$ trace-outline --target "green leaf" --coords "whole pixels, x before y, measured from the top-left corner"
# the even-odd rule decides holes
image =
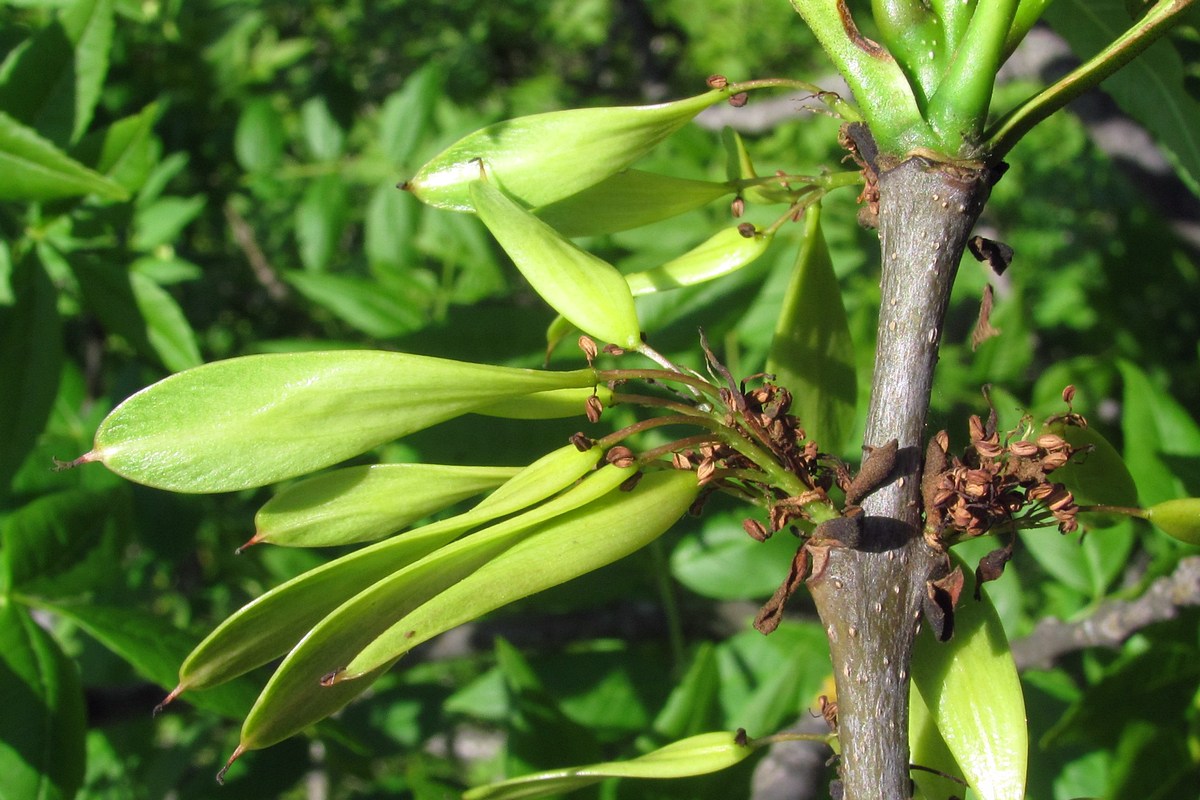
[[[350,680],[370,671],[440,633],[504,605],[600,568],[642,548],[670,528],[688,509],[699,491],[693,475],[687,471],[646,474],[631,492],[610,493],[576,511],[557,518],[400,620],[354,657],[343,673]],[[605,535],[584,539],[589,534],[603,531]]]
[[[4,709],[0,729],[0,800],[69,800],[74,797],[83,780],[85,761],[85,714],[83,692],[75,664],[62,651],[53,638],[36,623],[25,608],[13,602],[0,604],[0,708]]]
[[[317,161],[335,161],[343,154],[345,139],[345,133],[332,114],[324,97],[319,96],[308,99],[300,108],[300,114],[304,139],[310,153]]]
[[[711,516],[706,514],[703,527],[698,531],[686,534],[671,553],[670,564],[672,576],[689,589],[704,597],[721,600],[761,599],[770,596],[784,578],[798,546],[797,539],[788,535],[774,536],[766,542],[758,542],[747,535],[741,524],[742,517],[750,516],[747,508],[737,512]]]
[[[1200,102],[1187,91],[1185,64],[1169,41],[1160,41],[1150,47],[1133,61],[1103,82],[1102,88],[1115,99],[1119,106],[1148,129],[1170,157],[1180,177],[1194,193],[1200,194],[1200,130],[1193,122],[1200,117]],[[1049,6],[1044,17],[1069,44],[1079,58],[1087,59],[1112,42],[1130,26],[1130,17],[1122,0],[1063,0]]]
[[[669,779],[708,774],[734,766],[755,751],[753,743],[739,744],[735,735],[728,732],[711,732],[689,737],[628,761],[601,763],[549,771],[508,780],[470,790],[462,796],[467,800],[524,800],[557,795],[597,783],[609,778]]]
[[[60,603],[54,605],[55,612],[71,620],[102,645],[132,666],[139,675],[166,689],[173,685],[177,666],[194,643],[194,639],[171,621],[134,607],[113,607],[88,603]],[[229,718],[242,718],[251,704],[258,688],[251,682],[244,680],[206,691],[198,691],[189,695],[189,703]]]
[[[335,273],[303,272],[294,270],[283,273],[284,279],[310,301],[326,309],[351,326],[375,338],[384,339],[396,338],[420,329],[428,322],[421,303],[416,303],[399,289],[382,286],[377,282],[350,275]]]
[[[481,181],[471,183],[470,195],[480,217],[537,293],[567,320],[588,334],[627,349],[636,349],[641,343],[641,334],[632,294],[623,276],[610,264],[582,250],[506,196],[499,190]]]
[[[77,140],[88,127],[99,99],[107,71],[114,26],[112,0],[77,0],[60,14],[56,21],[39,31],[11,53],[0,68],[0,108],[58,145],[67,145]]]
[[[4,444],[0,449],[0,495],[6,494],[12,477],[34,445],[51,412],[63,363],[63,348],[54,287],[36,257],[31,254],[13,265],[11,277],[12,302],[0,304],[0,375],[4,376],[5,388],[0,394],[0,439]]]
[[[263,485],[323,468],[405,435],[502,399],[553,389],[594,385],[594,371],[553,372],[489,366],[397,353],[370,351],[322,352],[254,355],[208,364],[169,377],[127,399],[106,418],[96,433],[94,448],[81,461],[101,461],[115,473],[147,485],[183,492],[221,492]]]
[[[88,307],[98,318],[108,332],[122,337],[146,357],[156,360],[169,370],[178,371],[198,366],[202,361],[194,334],[182,311],[171,295],[141,273],[129,271],[119,264],[85,255],[71,259],[69,263],[78,281]]]
[[[400,90],[390,95],[384,102],[380,115],[380,143],[391,164],[397,167],[406,165],[422,139],[428,132],[437,100],[441,96],[443,80],[440,67],[434,62],[429,62],[408,76]]]
[[[792,413],[797,417],[811,440],[818,442],[825,452],[840,452],[854,425],[857,396],[857,380],[853,345],[841,291],[820,226],[820,206],[808,208],[804,242],[799,253],[772,342],[766,369],[775,376],[778,384],[790,390],[793,396]]]
[[[4,518],[0,526],[0,539],[3,543],[3,561],[8,586],[24,593],[50,597],[76,594],[111,580],[113,564],[118,562],[128,527],[128,513],[118,501],[121,497],[112,491],[67,490],[47,495],[25,504]]]
[[[974,579],[971,570],[956,558],[966,577],[961,600],[955,610],[954,636],[948,643],[938,643],[926,628],[917,638],[912,660],[912,680],[941,735],[967,781],[982,800],[1020,800],[1024,797],[1028,751],[1028,734],[1022,688],[1002,624],[985,591],[980,601],[973,600]]]
[[[153,134],[161,109],[158,103],[150,103],[138,114],[116,121],[106,128],[89,134],[83,138],[71,153],[74,158],[105,176],[110,178],[130,192],[138,190],[149,175],[160,155],[161,146]]]
[[[570,444],[536,460],[469,511],[360,550],[305,573],[269,591],[228,618],[196,647],[181,667],[178,692],[221,683],[284,654],[300,640],[304,633],[328,613],[367,587],[450,542],[469,529],[522,510],[562,490],[595,466],[599,453],[593,449],[583,453]]]
[[[148,251],[160,246],[173,243],[180,235],[185,227],[193,222],[202,212],[206,204],[206,199],[202,194],[187,198],[179,197],[167,197],[158,199],[138,209],[134,221],[134,229],[131,244],[134,249]]]
[[[1049,428],[1050,432],[1062,436],[1074,449],[1091,448],[1088,452],[1076,456],[1064,466],[1054,471],[1052,480],[1062,483],[1070,489],[1078,505],[1094,505],[1099,504],[1128,507],[1136,506],[1138,502],[1137,488],[1133,478],[1120,455],[1104,436],[1093,426],[1085,428],[1055,422]],[[1111,527],[1128,518],[1118,515],[1087,514],[1080,520],[1089,527]]]
[[[1023,546],[1046,571],[1064,586],[1069,587],[1089,598],[1096,599],[1103,597],[1108,587],[1126,566],[1128,556],[1136,539],[1136,534],[1130,521],[1127,519],[1103,531],[1081,537],[1061,534],[1055,526],[1023,531],[1020,535]]]
[[[607,466],[559,497],[435,551],[365,589],[318,623],[289,654],[274,674],[242,727],[241,749],[250,750],[272,745],[333,713],[361,693],[392,663],[390,659],[372,668],[372,672],[354,671],[355,680],[341,680],[353,656],[389,629],[398,620],[459,583],[524,538],[542,529],[557,529],[560,516],[615,492],[617,488],[633,471]],[[476,609],[489,599],[484,595],[470,598],[466,607]],[[400,634],[407,649],[423,641]],[[324,685],[315,695],[312,688],[319,683]]]
[[[372,541],[394,533],[431,514],[469,497],[497,486],[517,473],[517,468],[448,466],[425,464],[380,464],[345,468],[303,480],[286,488],[266,503],[255,516],[256,533],[250,542],[303,547],[340,545]]]
[[[409,266],[415,263],[417,250],[414,245],[421,206],[410,194],[398,190],[391,182],[377,186],[371,197],[364,222],[364,248],[370,270],[376,277],[402,275]]]
[[[719,682],[719,675],[713,643],[703,641],[697,647],[686,672],[668,697],[652,726],[655,735],[665,739],[673,739],[697,734],[709,728],[719,713],[717,701]]]
[[[734,190],[727,184],[686,179],[629,169],[617,173],[573,195],[535,209],[534,214],[567,237],[587,236],[626,230],[677,216],[705,205]]]
[[[469,134],[426,164],[405,186],[424,202],[439,207],[469,212],[475,205],[468,186],[479,179],[482,165],[508,194],[529,207],[543,206],[570,196],[624,169],[704,109],[728,97],[728,91],[716,90],[690,98],[651,106],[578,109],[546,113],[504,121]]]
[[[700,284],[733,273],[753,262],[763,254],[773,241],[774,233],[756,230],[749,236],[744,235],[739,227],[724,229],[682,255],[652,269],[626,275],[626,280],[634,296]]]
[[[234,135],[234,151],[238,162],[246,172],[265,172],[277,167],[282,160],[286,136],[281,115],[275,108],[270,99],[260,98],[246,104],[239,117]]]
[[[6,177],[0,183],[0,200],[21,201],[52,200],[93,194],[108,200],[123,200],[129,195],[120,184],[84,166],[68,156],[33,130],[0,111],[0,172]]]
[[[1141,503],[1146,506],[1192,493],[1178,470],[1178,464],[1189,462],[1196,465],[1200,458],[1200,427],[1187,411],[1164,390],[1154,385],[1143,371],[1131,362],[1121,360],[1118,364],[1124,382],[1122,419],[1125,460],[1136,483]],[[1200,478],[1199,470],[1188,476],[1194,481]]]
[[[324,175],[309,183],[295,211],[295,229],[302,264],[309,272],[320,272],[328,268],[333,261],[341,241],[348,210],[347,191],[344,179],[340,174]]]

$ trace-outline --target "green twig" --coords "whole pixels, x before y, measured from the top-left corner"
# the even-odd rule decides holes
[[[985,150],[993,159],[1000,159],[1033,127],[1088,89],[1092,88],[1127,64],[1169,30],[1181,14],[1194,4],[1196,0],[1161,0],[1136,23],[1109,46],[1048,88],[1030,98],[1010,112],[989,129],[985,137]]]
[[[983,129],[990,103],[996,75],[1003,58],[1005,44],[1019,4],[1019,0],[991,0],[977,7],[963,38],[927,109],[926,118],[938,136],[947,154],[962,157],[974,157],[973,147]]]

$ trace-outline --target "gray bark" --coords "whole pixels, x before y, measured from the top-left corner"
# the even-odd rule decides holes
[[[879,229],[882,252],[882,298],[877,349],[865,446],[879,446],[894,438],[900,442],[899,460],[887,483],[864,501],[864,542],[856,548],[832,548],[825,571],[808,583],[829,638],[837,688],[842,780],[845,800],[904,800],[911,795],[908,771],[908,699],[911,652],[928,581],[944,571],[945,557],[928,546],[921,534],[920,465],[931,386],[950,289],[968,237],[994,182],[995,172],[978,167],[931,163],[919,157],[894,165],[879,164]]]

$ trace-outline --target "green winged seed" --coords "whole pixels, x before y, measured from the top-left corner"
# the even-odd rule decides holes
[[[594,388],[553,390],[502,401],[477,409],[473,413],[489,416],[512,419],[555,419],[579,416],[585,412],[588,399],[593,396],[598,397],[605,408],[611,406],[612,390],[604,386],[599,386]]]
[[[729,184],[687,179],[630,169],[619,172],[580,192],[534,210],[535,215],[567,237],[576,237],[612,233],[639,227],[674,217],[705,205],[735,190]]]
[[[757,749],[754,743],[739,743],[736,735],[728,732],[710,732],[696,735],[673,743],[628,761],[602,763],[547,771],[518,777],[469,790],[463,794],[464,800],[519,800],[555,796],[597,783],[608,778],[673,779],[708,774],[735,766]]]
[[[945,743],[980,800],[1020,800],[1024,797],[1028,752],[1028,732],[1022,688],[1000,618],[985,592],[981,601],[972,600],[974,577],[959,558],[955,560],[968,578],[956,610],[954,637],[947,643],[937,643],[926,629],[918,636],[912,660],[912,680]]]
[[[633,298],[622,274],[608,263],[581,249],[494,187],[480,180],[470,184],[470,193],[481,219],[535,291],[561,315],[587,334],[627,349],[633,349],[641,345],[641,334]]]
[[[196,647],[180,668],[179,685],[172,696],[193,689],[221,684],[286,653],[325,615],[368,586],[458,538],[465,531],[533,505],[566,488],[595,466],[601,452],[595,448],[581,453],[573,444],[551,452],[528,466],[474,508],[462,514],[370,546],[313,569],[274,588],[230,616]]]
[[[475,208],[468,186],[480,178],[481,163],[509,194],[530,207],[543,206],[582,191],[629,166],[704,109],[728,97],[728,90],[715,90],[691,98],[650,106],[577,109],[539,114],[500,122],[467,135],[427,163],[404,186],[423,202],[441,208],[469,211]]]
[[[102,461],[111,471],[142,484],[182,492],[221,492],[260,486],[317,470],[362,453],[378,445],[501,400],[556,389],[594,386],[594,371],[551,372],[483,365],[391,352],[347,351],[256,355],[212,363],[173,375],[129,397],[104,419],[96,433],[94,449],[77,461]]]
[[[359,651],[390,627],[397,620],[460,581],[556,517],[593,502],[613,492],[635,469],[605,466],[560,496],[444,547],[391,574],[355,595],[319,622],[288,654],[268,683],[243,724],[241,750],[264,748],[284,739],[331,714],[370,686],[369,679],[356,682],[334,681],[333,677]]]
[[[299,481],[273,496],[255,515],[256,532],[249,544],[267,543],[295,547],[314,547],[352,544],[377,540],[403,529],[415,522],[460,501],[498,486],[518,473],[520,468],[455,466],[405,463],[347,467]]]
[[[350,679],[367,674],[430,638],[514,601],[539,592],[605,566],[640,549],[669,529],[690,507],[700,488],[691,472],[670,472],[648,473],[631,492],[613,493],[576,511],[560,516],[397,622],[358,654],[346,667],[343,677]]]
[[[1174,538],[1192,545],[1200,545],[1200,498],[1185,498],[1161,502],[1146,510],[1145,517],[1158,528]]]
[[[626,275],[627,284],[635,296],[689,286],[708,281],[730,274],[750,264],[764,253],[773,240],[773,232],[756,231],[749,237],[743,235],[737,227],[724,229],[686,253],[653,269]]]

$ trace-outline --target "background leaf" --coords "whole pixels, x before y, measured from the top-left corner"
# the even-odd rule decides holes
[[[1103,82],[1102,88],[1115,99],[1124,111],[1134,117],[1152,133],[1167,153],[1180,177],[1195,193],[1200,194],[1200,132],[1194,122],[1200,115],[1200,101],[1187,90],[1185,65],[1169,41],[1161,41],[1154,44],[1131,63]],[[1068,42],[1077,56],[1085,60],[1118,37],[1132,22],[1124,0],[1065,0],[1048,6],[1045,18]]]
[[[71,800],[82,782],[84,770],[84,699],[76,666],[62,651],[50,635],[37,624],[25,608],[13,602],[0,604],[0,707],[4,708],[0,731],[0,771],[5,776],[0,785],[0,797],[4,800],[27,800],[32,797],[47,800]]]

